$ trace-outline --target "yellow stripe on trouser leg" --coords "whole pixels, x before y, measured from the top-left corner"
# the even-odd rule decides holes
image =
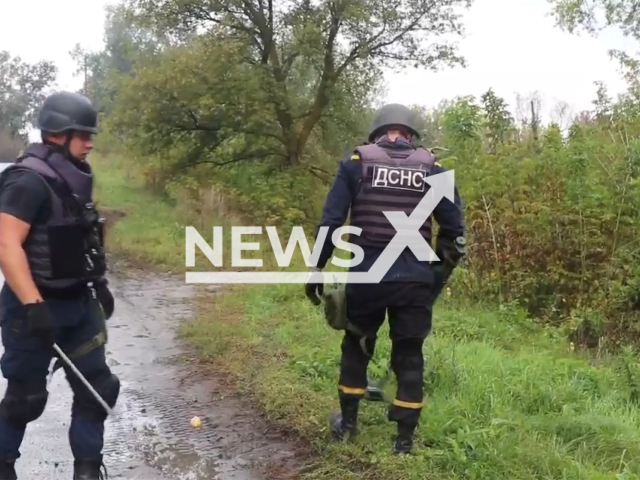
[[[396,399],[394,399],[392,403],[394,405],[400,407],[411,409],[419,409],[423,407],[424,406],[424,402],[414,403],[416,402],[407,402]]]
[[[355,395],[363,395],[366,393],[366,389],[362,388],[356,388],[348,387],[343,385],[339,385],[338,388],[341,391],[346,394]]]

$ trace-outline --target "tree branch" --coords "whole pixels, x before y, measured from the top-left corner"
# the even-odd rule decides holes
[[[314,101],[309,111],[300,118],[305,118],[297,140],[297,146],[300,154],[303,147],[306,143],[314,127],[322,115],[324,109],[329,103],[329,91],[337,78],[335,68],[335,42],[342,23],[341,20],[343,11],[343,7],[338,7],[334,1],[329,7],[330,15],[330,27],[324,50],[323,70],[321,76]]]
[[[192,167],[200,165],[207,164],[218,166],[224,166],[248,160],[258,160],[272,156],[287,157],[280,152],[270,151],[259,151],[257,152],[241,152],[233,156],[233,158],[229,160],[220,162],[208,159],[185,163],[183,166]]]

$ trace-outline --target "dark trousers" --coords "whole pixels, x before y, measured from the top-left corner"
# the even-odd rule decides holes
[[[6,284],[0,293],[0,327],[4,351],[0,363],[3,376],[7,379],[7,389],[0,405],[0,460],[10,462],[20,457],[20,447],[24,437],[26,425],[40,416],[44,410],[48,394],[46,383],[53,352],[41,344],[40,340],[28,335],[26,331],[24,306]],[[104,410],[74,373],[63,364],[67,379],[73,392],[73,401],[69,434],[69,441],[75,460],[100,460],[102,451],[104,432]],[[70,300],[46,300],[56,324],[55,341],[64,352],[69,355],[99,333],[103,325],[97,305],[87,289],[87,294],[81,298]],[[117,397],[114,381],[105,358],[104,344],[73,360],[76,367],[103,397]]]
[[[390,337],[392,342],[391,367],[397,379],[398,386],[396,396],[389,408],[389,420],[408,426],[415,426],[418,422],[423,404],[423,382],[424,360],[422,350],[423,342],[431,331],[432,317],[431,285],[422,283],[383,282],[378,284],[346,284],[348,320],[367,335],[366,348],[368,355],[363,351],[360,337],[350,331],[346,332],[343,339],[339,385],[339,396],[344,409],[352,409],[352,405],[364,396],[367,385],[367,367],[374,350],[378,331],[385,319],[387,312],[389,316]]]

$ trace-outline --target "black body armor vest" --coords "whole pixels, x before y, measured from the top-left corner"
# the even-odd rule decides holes
[[[383,213],[385,211],[403,211],[409,216],[422,199],[430,187],[423,179],[430,175],[435,161],[434,155],[424,148],[386,149],[376,144],[370,144],[356,148],[362,162],[363,174],[359,191],[352,206],[351,215],[351,225],[362,229],[361,234],[350,236],[350,242],[358,245],[385,248],[397,232]],[[431,217],[420,228],[421,235],[430,243],[432,230]]]
[[[22,156],[2,173],[20,169],[29,169],[38,173],[49,191],[52,210],[50,216],[45,224],[33,224],[23,246],[25,250],[34,281],[41,290],[50,291],[65,290],[83,286],[100,279],[106,272],[106,258],[104,248],[104,220],[96,209],[92,199],[93,187],[93,176],[90,166],[86,162],[87,173],[83,172],[61,153],[44,144],[34,144],[27,148]]]

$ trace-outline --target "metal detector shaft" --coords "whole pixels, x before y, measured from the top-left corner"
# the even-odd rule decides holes
[[[76,375],[89,390],[97,401],[100,403],[107,413],[109,415],[113,415],[113,411],[103,399],[96,391],[77,368],[58,346],[54,342],[53,347],[56,352],[60,357],[73,371]]]

